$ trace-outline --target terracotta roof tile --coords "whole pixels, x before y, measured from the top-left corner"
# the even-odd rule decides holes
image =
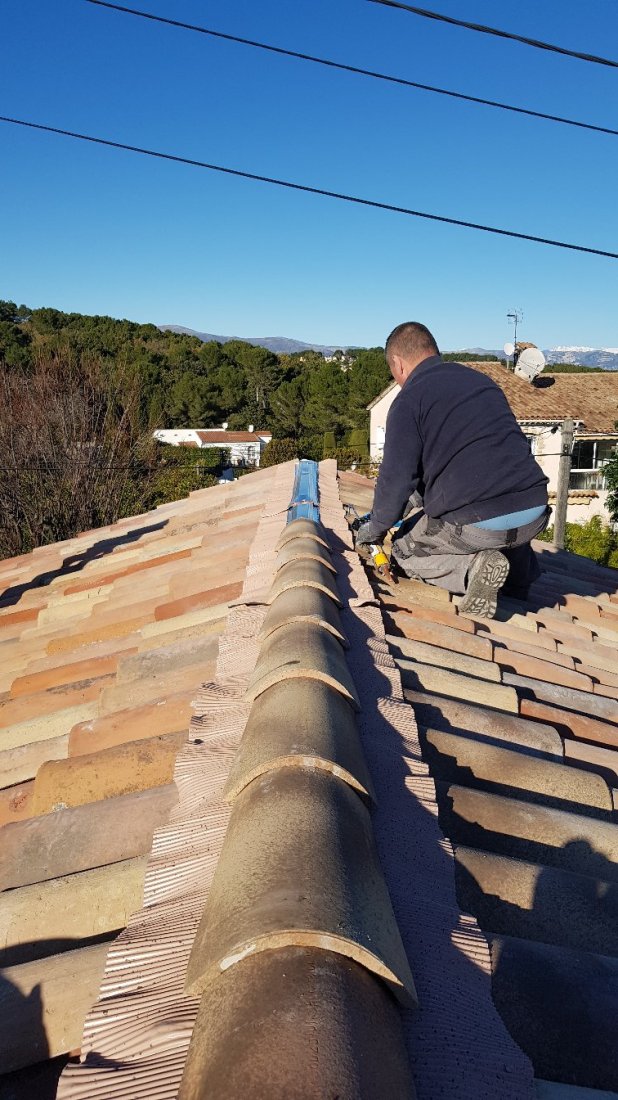
[[[542,375],[539,383],[533,386],[498,363],[486,362],[471,362],[466,365],[484,374],[501,387],[516,417],[520,420],[537,421],[561,421],[567,418],[583,421],[585,429],[590,432],[616,433],[615,423],[618,410],[618,373],[611,371],[590,374],[566,373],[547,373]],[[346,483],[346,492],[353,483],[350,478]],[[389,392],[395,387],[389,386],[383,393]]]
[[[537,542],[542,573],[527,602],[500,600],[495,621],[473,621],[474,636],[464,633],[452,604],[446,620],[438,604],[405,584],[389,589],[376,577],[373,582],[392,641],[392,650],[405,684],[415,666],[419,687],[405,689],[423,733],[424,756],[437,782],[441,825],[456,845],[459,904],[476,915],[492,943],[493,995],[508,1025],[532,1060],[536,1073],[594,1088],[618,1089],[618,1075],[611,1052],[618,1040],[617,1027],[585,997],[600,988],[598,977],[587,976],[591,950],[609,956],[616,954],[614,885],[618,878],[618,829],[613,788],[618,788],[618,670],[614,606],[618,601],[618,573]],[[589,376],[556,376],[555,384],[538,393],[509,376],[517,415],[523,418],[533,399],[548,419],[571,415],[592,427],[613,429],[615,414],[605,392],[618,385],[618,376],[587,386]],[[503,714],[482,697],[488,685],[480,667],[468,670],[471,683],[463,685],[452,668],[478,639],[488,647],[474,655],[498,668],[501,685],[510,686],[517,696],[518,715]],[[585,1015],[577,1012],[577,1057],[571,1057],[572,1023],[561,1008],[563,999],[588,1006]],[[618,968],[603,988],[607,998],[618,997]],[[359,482],[341,474],[341,496],[345,501]],[[578,408],[556,403],[569,390],[581,398]],[[432,647],[433,671],[427,678],[428,645]],[[425,644],[417,653],[407,637]],[[598,1049],[597,1034],[604,1035],[605,1049]],[[512,1011],[518,997],[526,1011]],[[508,978],[502,961],[509,950]],[[590,972],[599,974],[600,960]]]
[[[204,678],[214,675],[218,636],[224,628],[230,601],[239,591],[270,476],[252,478],[198,492],[187,499],[0,564],[0,646],[3,659],[0,674],[0,785],[0,821],[12,822],[1,829],[0,884],[5,888],[43,891],[29,884],[48,880],[59,899],[62,882],[76,905],[80,875],[108,875],[110,886],[106,901],[117,895],[123,863],[149,851],[153,828],[163,825],[177,796],[171,780],[178,748],[186,737],[192,700]],[[109,934],[125,924],[129,911],[104,919],[96,890],[89,892],[73,942],[88,943],[88,922],[99,919],[98,934]],[[45,904],[39,906],[43,956],[65,950],[67,942],[54,939],[51,909],[45,938]],[[52,1006],[50,1029],[61,1028],[67,1005]],[[33,1044],[15,1057],[26,1063],[37,1057]],[[74,1045],[78,1045],[85,1008],[78,997],[80,1020]],[[183,595],[190,577],[187,599],[173,600],[175,588]]]
[[[266,436],[270,439],[272,433],[268,432],[230,431],[223,430],[219,431],[215,430],[203,431],[198,430],[197,433],[202,443],[221,444],[229,444],[237,442],[260,442],[262,436]]]
[[[446,1066],[455,1064],[466,1097],[509,1095],[509,1100],[532,1100],[532,1069],[500,1024],[489,994],[492,960],[474,917],[457,910],[452,849],[437,824],[472,853],[458,864],[459,904],[472,909],[489,936],[569,951],[573,973],[584,949],[612,951],[606,908],[586,904],[578,881],[615,885],[618,847],[612,788],[618,786],[614,647],[616,574],[538,543],[542,574],[527,603],[500,601],[499,618],[489,623],[459,615],[456,601],[418,585],[388,589],[376,580],[374,601],[354,554],[331,553],[337,576],[318,562],[290,561],[277,574],[293,578],[277,596],[275,548],[284,524],[294,467],[290,464],[265,470],[0,566],[0,658],[4,658],[0,701],[2,808],[12,821],[0,830],[0,885],[16,894],[44,881],[69,891],[95,872],[120,888],[121,864],[149,852],[153,829],[159,829],[146,880],[146,905],[111,951],[101,1002],[87,1027],[100,1059],[73,1066],[60,1087],[63,1100],[109,1094],[113,1063],[114,1095],[136,1095],[136,1071],[151,1085],[165,1068],[166,1089],[178,1092],[196,1006],[181,993],[185,960],[216,863],[229,814],[220,794],[251,704],[243,694],[260,648],[286,631],[323,632],[339,656],[325,657],[321,675],[347,661],[361,706],[357,721],[372,775],[365,781],[344,752],[343,725],[329,745],[324,722],[313,739],[311,702],[303,703],[307,735],[283,754],[287,732],[269,727],[249,755],[244,793],[281,769],[316,776],[362,806],[356,784],[372,780],[379,801],[372,822],[394,909],[419,988],[419,1015],[402,1023],[422,1095],[450,1094]],[[227,1028],[227,1008],[263,989],[282,1004],[274,952],[267,952],[268,974],[258,966],[248,988],[242,962],[209,984],[203,1013],[220,1003],[220,1046],[229,1053],[237,1014]],[[319,473],[323,527],[341,548],[347,537],[331,462]],[[310,678],[262,684],[256,708],[280,691],[290,715],[313,681],[319,693],[336,690]],[[262,633],[265,616],[305,591],[328,603],[333,615],[299,616],[293,610]],[[332,977],[345,1005],[368,1005],[366,984],[355,970]],[[342,474],[342,498],[371,501],[371,483]],[[95,889],[79,914],[78,941],[86,943],[97,907]],[[497,898],[489,859],[509,861],[509,890]],[[61,967],[62,953],[24,964],[47,989],[44,966]],[[542,951],[537,964],[544,981],[559,982],[563,955],[553,969]],[[586,1071],[596,1058],[590,1047],[576,1068],[580,1085],[601,1079]],[[569,940],[568,920],[550,919],[560,889],[575,932]],[[268,678],[295,656],[288,646],[262,673]],[[315,965],[299,956],[299,981],[315,981]],[[54,1036],[68,1006],[50,1001]],[[560,1056],[553,1029],[541,1020],[553,1059]],[[354,1052],[363,1032],[355,1022],[344,1043]],[[347,858],[338,867],[337,889],[353,869]],[[525,1030],[521,1040],[534,1061],[539,1055]],[[106,937],[116,919],[100,907]],[[348,650],[333,629],[332,616],[341,621]],[[158,1038],[150,1042],[143,998]],[[17,1061],[22,1065],[34,1056],[21,1044]],[[199,708],[185,740],[191,701]],[[354,714],[343,695],[335,695],[346,716]],[[184,1020],[171,1037],[166,1020]],[[316,815],[318,830],[326,826],[329,813]],[[515,971],[526,993],[527,970]],[[339,1043],[342,1033],[331,1027],[328,1039]],[[360,598],[338,612],[354,590]],[[584,920],[596,922],[587,942]],[[399,1023],[388,1018],[392,1043]],[[257,1065],[244,1060],[250,1081]],[[44,935],[44,899],[38,911]]]

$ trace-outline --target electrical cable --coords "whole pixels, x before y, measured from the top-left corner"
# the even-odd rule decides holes
[[[435,222],[472,229],[504,237],[527,241],[564,249],[618,260],[618,253],[517,231],[495,227],[462,219],[420,211],[410,208],[285,180],[260,174],[132,145],[30,121],[0,115],[0,121],[17,126],[67,137],[110,148],[123,150],[166,161],[209,170],[231,176],[261,182],[299,192],[335,199],[357,205],[391,212]]]
[[[85,0],[97,6],[140,17],[158,23],[203,34],[214,38],[245,45],[250,47],[344,71],[394,84],[477,104],[596,132],[618,136],[618,129],[598,125],[521,107],[438,87],[319,57],[199,26],[171,19],[103,0]]]
[[[370,0],[370,2],[397,9],[401,9],[418,16],[464,28],[470,30],[518,42],[525,45],[592,63],[618,68],[618,61],[574,50],[497,28],[459,19],[445,14],[411,5],[395,0]]]

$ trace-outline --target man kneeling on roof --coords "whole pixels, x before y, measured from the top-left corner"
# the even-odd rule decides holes
[[[408,321],[396,327],[387,339],[385,354],[392,376],[401,389],[388,414],[383,457],[375,490],[372,513],[357,533],[357,545],[381,542],[387,531],[405,517],[392,545],[393,562],[403,574],[463,595],[459,611],[490,619],[495,614],[498,590],[523,599],[540,571],[529,542],[548,525],[547,479],[534,458],[501,388],[481,372],[458,363],[443,361],[433,336],[424,325]],[[423,511],[408,514],[421,503]]]

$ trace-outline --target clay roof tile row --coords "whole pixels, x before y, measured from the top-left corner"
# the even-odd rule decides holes
[[[457,897],[462,908],[477,917],[492,947],[492,995],[512,1036],[531,1059],[542,1096],[562,1096],[561,1085],[614,1092],[618,1091],[618,946],[616,935],[618,860],[618,821],[614,791],[618,769],[617,698],[600,694],[618,674],[613,614],[618,588],[618,573],[539,542],[535,547],[543,573],[525,602],[499,599],[497,618],[489,622],[460,615],[457,598],[405,581],[393,588],[371,578],[391,634],[388,639],[421,730],[422,751],[436,785],[441,827],[454,845]],[[583,411],[554,404],[577,376],[557,377],[546,393],[546,416],[583,415]],[[607,414],[601,403],[616,380],[597,375],[587,394],[598,399],[597,428]],[[353,501],[358,481],[341,474],[341,498]],[[581,377],[581,393],[594,380]]]
[[[391,589],[370,573],[370,587],[350,546],[332,463],[321,464],[321,523],[284,524],[293,464],[261,472],[0,565],[0,813],[0,911],[10,1023],[0,1047],[6,1085],[25,1097],[30,1087],[18,1068],[79,1046],[84,1015],[102,986],[83,1038],[89,1056],[62,1077],[62,1098],[154,1095],[160,1083],[177,1090],[186,1064],[182,1100],[211,1095],[235,1097],[267,1079],[271,1096],[321,1095],[325,1086],[334,1094],[413,1095],[404,1041],[421,1096],[532,1098],[532,1063],[542,1097],[557,1083],[617,1091],[618,970],[615,932],[618,829],[614,788],[618,786],[617,573],[538,543],[542,575],[525,602],[500,600],[497,619],[487,622],[460,615],[456,597],[413,581]],[[420,993],[418,1013],[401,1020],[381,977],[407,987],[405,949]],[[184,968],[217,865],[204,919],[209,932],[194,942],[200,1003],[183,993]],[[355,474],[341,474],[340,495],[367,510],[373,484]],[[128,918],[135,907],[154,830],[143,909]],[[46,1032],[32,991],[38,986],[46,1006]],[[596,394],[605,376],[581,376]],[[557,401],[563,376],[542,392]],[[302,1041],[311,1026],[321,1057]],[[256,941],[277,950],[240,953]],[[372,850],[373,834],[392,905]]]

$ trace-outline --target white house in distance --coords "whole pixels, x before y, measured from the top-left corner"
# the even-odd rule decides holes
[[[253,425],[249,425],[247,431],[227,431],[227,424],[217,429],[157,429],[153,434],[158,441],[169,445],[189,447],[202,449],[207,448],[226,449],[230,451],[231,465],[236,466],[259,466],[263,448],[272,440],[272,433],[267,431],[255,431]]]
[[[549,500],[554,503],[557,484],[560,446],[560,425],[564,419],[571,418],[576,422],[568,502],[567,519],[571,522],[584,522],[598,514],[607,522],[610,518],[606,506],[607,493],[602,468],[618,445],[618,372],[541,374],[534,385],[518,377],[497,362],[475,362],[464,364],[480,371],[500,385],[522,429],[530,441],[532,452],[549,479]],[[394,382],[368,406],[370,417],[370,453],[372,460],[379,462],[383,452],[387,412],[400,391]]]

